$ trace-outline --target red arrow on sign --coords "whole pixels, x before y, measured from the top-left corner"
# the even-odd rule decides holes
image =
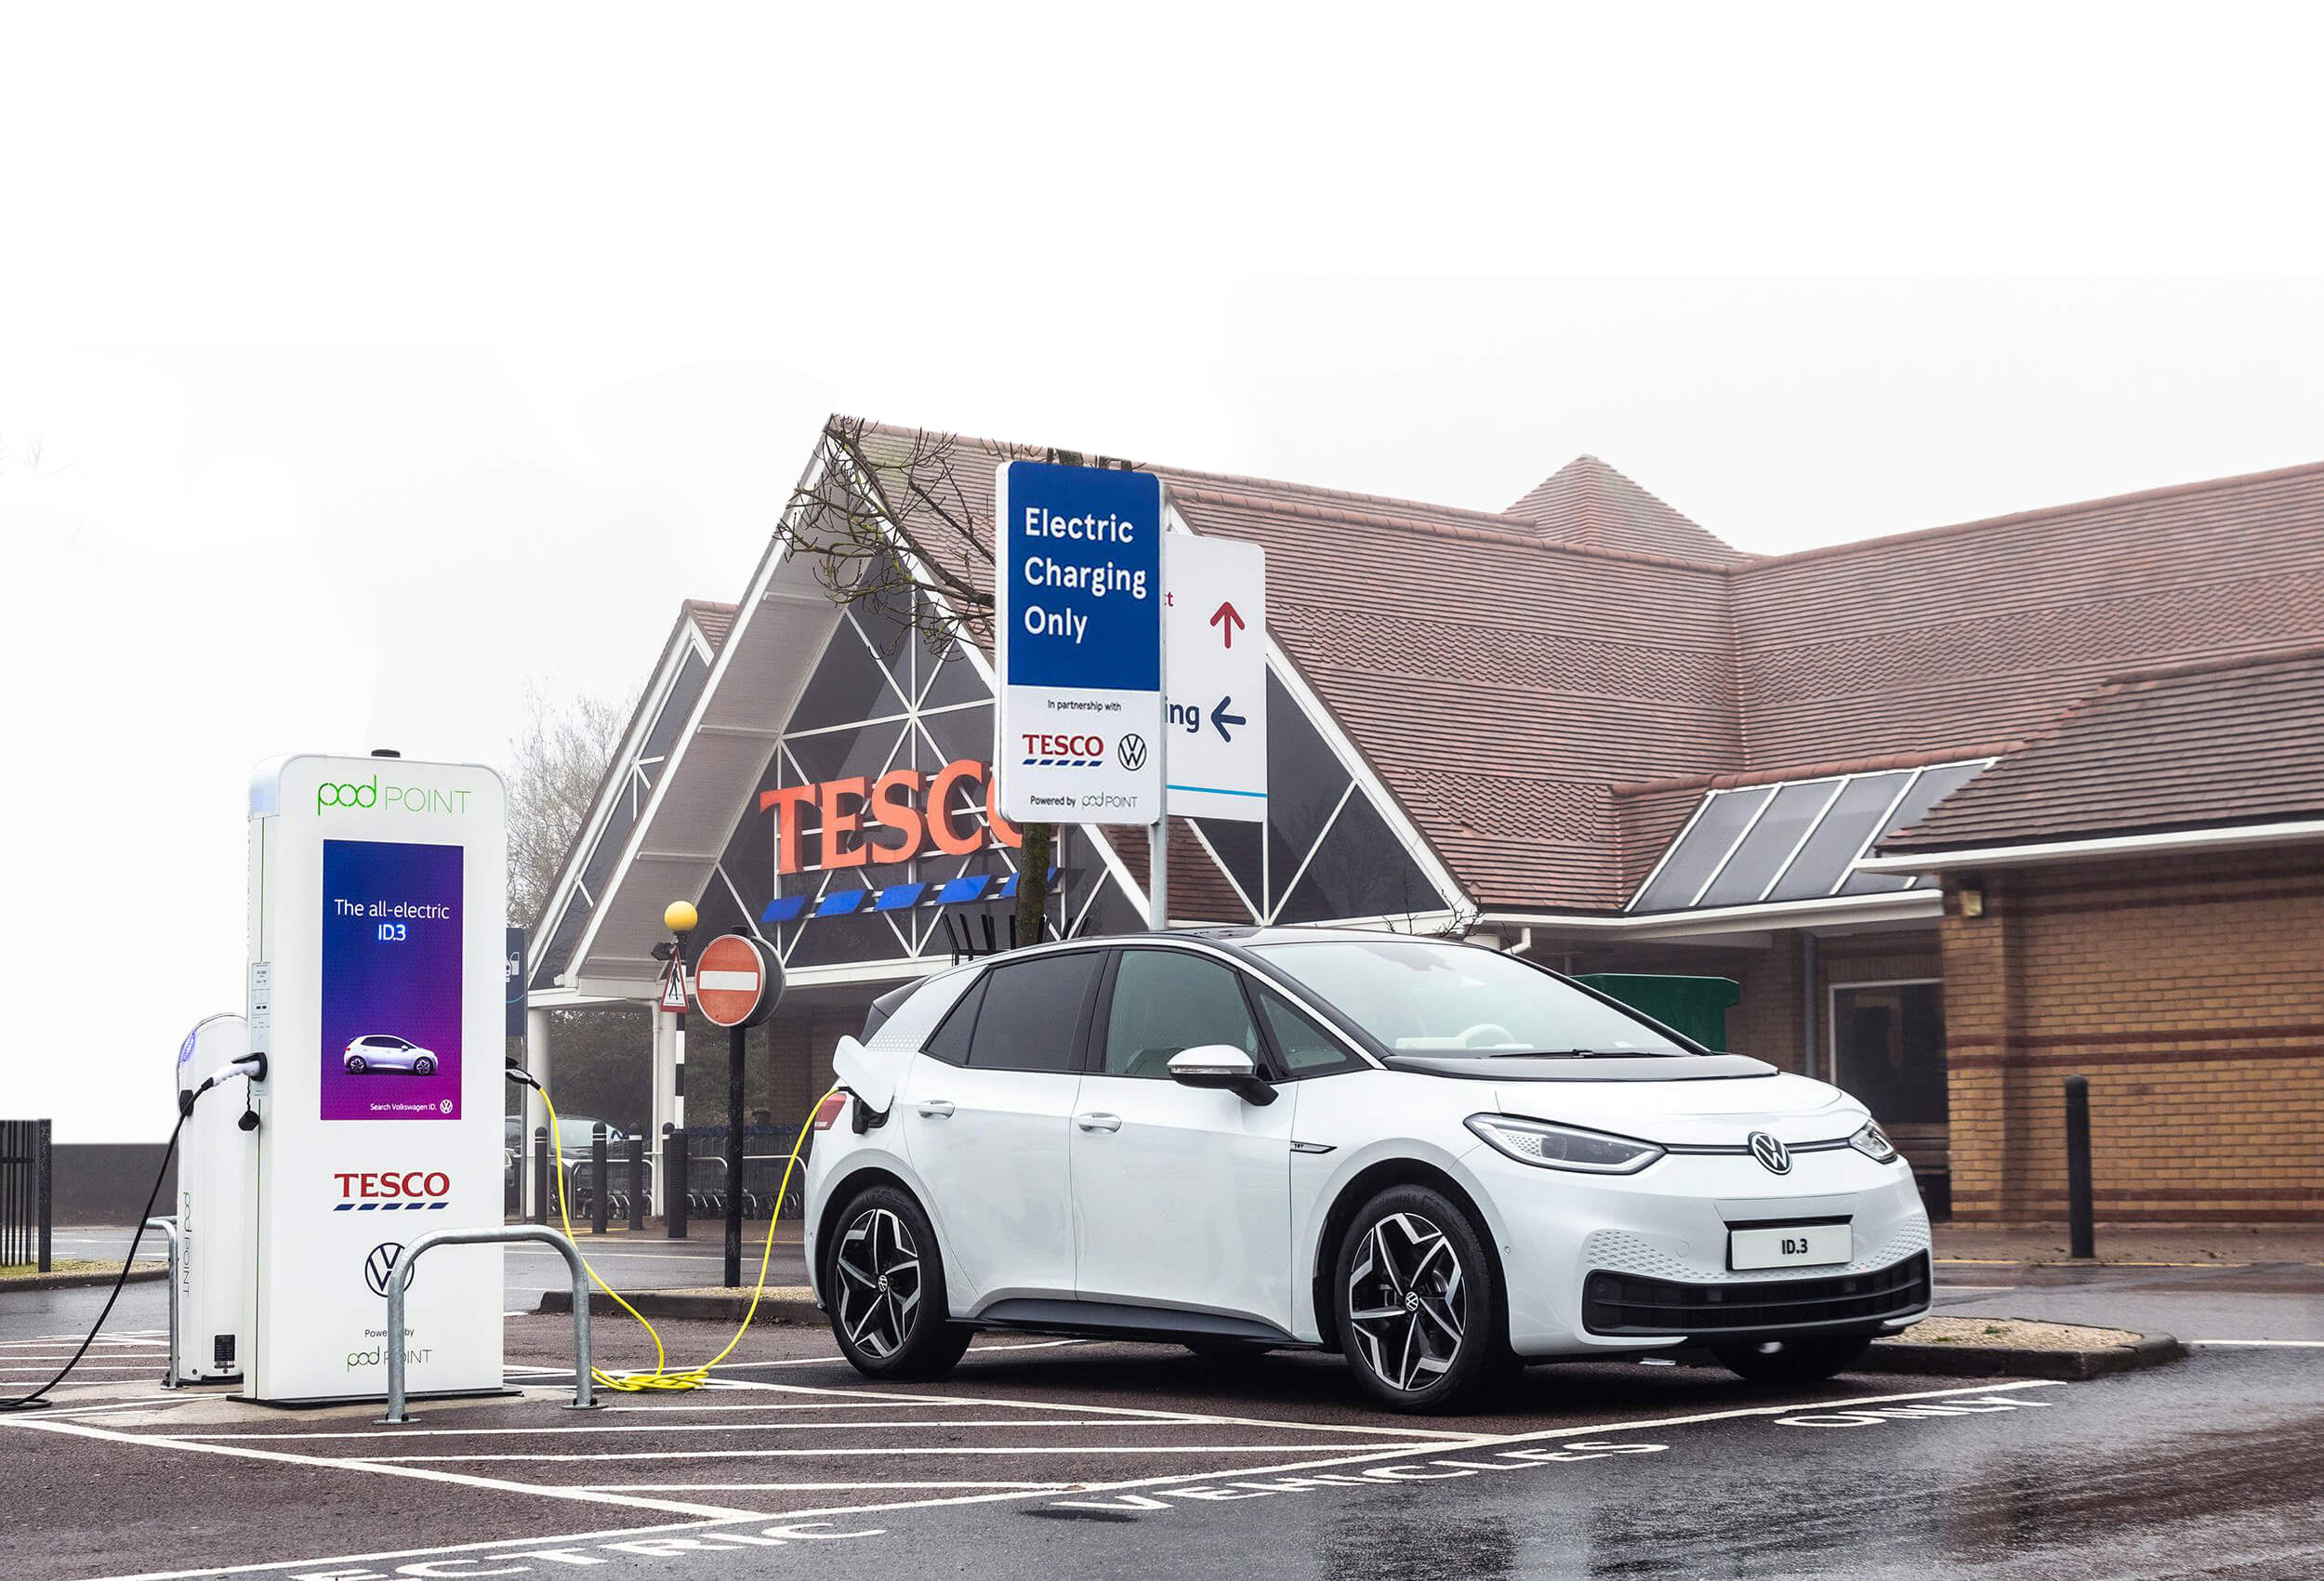
[[[1223,601],[1208,619],[1208,625],[1221,627],[1224,646],[1231,650],[1235,629],[1246,627],[1247,624],[1232,603]]]

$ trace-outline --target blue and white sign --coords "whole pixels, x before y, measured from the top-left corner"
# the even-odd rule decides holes
[[[997,490],[997,641],[1000,682],[995,758],[1003,814],[1011,820],[1071,823],[1147,824],[1163,816],[1163,498],[1159,478],[1148,473],[1019,461],[1000,466]]]

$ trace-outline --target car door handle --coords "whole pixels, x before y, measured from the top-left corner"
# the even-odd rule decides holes
[[[1118,1115],[1104,1113],[1092,1112],[1076,1115],[1076,1124],[1085,1131],[1118,1132],[1123,1122]]]
[[[952,1101],[941,1100],[919,1100],[916,1105],[918,1113],[923,1117],[942,1119],[950,1117],[955,1112],[955,1106]]]

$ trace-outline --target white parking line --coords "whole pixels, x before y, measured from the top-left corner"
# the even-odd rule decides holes
[[[1472,1433],[1382,1425],[1298,1422],[1142,1407],[1111,1406],[1082,1403],[1059,1403],[1007,1397],[878,1393],[859,1390],[783,1384],[733,1379],[736,1389],[824,1395],[893,1403],[1085,1413],[1122,1416],[1148,1421],[1175,1420],[1222,1426],[1238,1426],[1303,1432],[1322,1431],[1384,1437],[1403,1437],[1423,1442],[1469,1442],[1475,1436]],[[705,1404],[661,1407],[667,1409],[712,1410],[746,1410],[749,1405]]]
[[[185,1433],[172,1436],[190,1441],[250,1441],[368,1440],[396,1442],[413,1436],[546,1436],[771,1431],[965,1428],[1036,1429],[1064,1427],[1107,1428],[1212,1426],[1192,1419],[1162,1418],[1142,1421],[1108,1416],[1083,1420],[1049,1418],[885,1420],[852,1422],[824,1420],[646,1425],[490,1428],[400,1428],[383,1430],[222,1433]]]
[[[403,1466],[442,1463],[578,1463],[606,1461],[739,1459],[787,1457],[914,1457],[942,1456],[1275,1454],[1338,1451],[1345,1446],[1335,1442],[1311,1444],[1140,1445],[1045,1446],[1041,1445],[823,1446],[808,1448],[759,1448],[726,1450],[628,1451],[573,1454],[499,1454],[353,1456],[313,1463],[361,1466]],[[1446,1445],[1394,1444],[1383,1453],[1408,1455]],[[1469,1445],[1490,1441],[1467,1439]],[[192,1449],[211,1446],[187,1443]],[[546,1487],[551,1484],[509,1484]]]
[[[1023,1500],[1059,1491],[1046,1484],[1035,1489],[999,1489],[914,1500],[837,1506],[788,1512],[779,1517],[736,1514],[701,1521],[545,1536],[532,1536],[102,1577],[94,1581],[191,1581],[197,1577],[308,1570],[461,1554],[478,1554],[567,1547],[587,1542],[654,1534],[712,1533],[745,1521],[778,1520],[798,1524],[841,1515]],[[1530,1434],[1474,1436],[1463,1443],[1484,1449],[1502,1443],[1573,1439],[1606,1432],[1790,1413],[1809,1409],[1831,1411],[1910,1401],[2060,1386],[2043,1379],[1868,1397],[1856,1397],[1546,1430]],[[1425,1453],[1428,1446],[1406,1443],[1328,1458],[1298,1460],[1272,1466],[1234,1468],[1227,1474],[1239,1478],[1393,1460]],[[1103,1493],[1184,1485],[1212,1480],[1221,1472],[1214,1470],[1080,1485],[1087,1492]],[[309,1464],[366,1466],[368,1462],[283,1456]],[[141,1443],[156,1441],[142,1435],[108,1435]],[[613,1496],[594,1488],[558,1490]],[[549,1491],[538,1484],[511,1484],[535,1492]]]
[[[366,1460],[318,1457],[255,1448],[186,1442],[165,1434],[125,1433],[76,1421],[44,1420],[25,1424],[31,1430],[86,1437],[101,1441],[320,1468],[338,1467],[502,1492],[509,1492],[727,1519],[772,1519],[732,1508],[669,1501],[549,1484],[518,1482]]]
[[[621,1487],[635,1491],[680,1492],[709,1491],[795,1492],[799,1491],[869,1491],[886,1489],[934,1490],[982,1489],[1023,1490],[1033,1492],[1063,1492],[1080,1485],[1070,1482],[797,1482],[605,1484],[590,1485],[609,1488]]]

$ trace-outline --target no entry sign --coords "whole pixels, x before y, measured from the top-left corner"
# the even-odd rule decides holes
[[[746,935],[727,934],[707,944],[694,962],[694,1001],[700,1014],[716,1025],[731,1028],[757,1026],[773,1012],[783,993],[784,978],[780,963],[761,942]]]

